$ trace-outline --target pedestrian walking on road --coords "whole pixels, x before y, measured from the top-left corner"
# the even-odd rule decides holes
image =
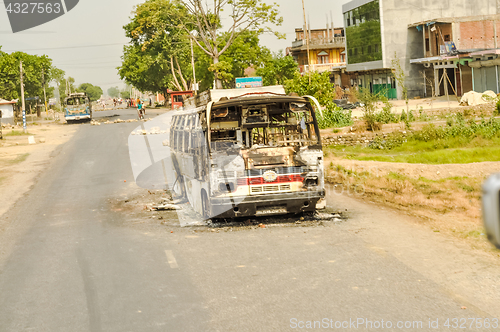
[[[144,119],[143,112],[143,105],[140,101],[138,104],[138,113],[139,119]]]

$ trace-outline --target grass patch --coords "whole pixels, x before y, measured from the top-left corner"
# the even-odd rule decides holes
[[[4,133],[4,136],[18,136],[31,135],[33,134],[26,132],[28,133],[25,133],[22,131],[11,130],[13,131]]]
[[[500,161],[500,121],[492,118],[478,122],[471,119],[466,122],[462,113],[448,117],[446,126],[436,126],[432,124],[428,124],[418,131],[412,132],[408,135],[401,133],[395,133],[383,138],[379,136],[374,138],[368,147],[361,147],[333,146],[329,149],[336,155],[347,159],[368,160],[389,162],[433,164],[463,164],[488,161]]]
[[[16,157],[15,159],[11,160],[8,161],[8,163],[12,165],[13,164],[17,164],[22,162],[25,161],[30,154],[28,153],[24,153],[26,154],[21,154]]]
[[[431,164],[464,164],[477,162],[494,161],[500,161],[500,138],[494,137],[490,139],[486,139],[482,137],[478,137],[469,141],[459,138],[440,139],[428,142],[416,141],[408,141],[397,147],[390,150],[373,149],[368,147],[332,146],[326,150],[338,157],[346,159],[367,160],[386,162],[412,163]]]

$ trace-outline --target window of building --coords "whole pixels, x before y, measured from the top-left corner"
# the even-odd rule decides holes
[[[322,52],[318,53],[318,64],[325,64],[329,63],[329,56],[327,52],[325,51],[320,51]]]
[[[426,38],[425,41],[425,47],[427,51],[430,51],[430,45],[429,38]]]
[[[382,60],[381,44],[380,9],[379,0],[375,0],[344,13],[346,40],[346,45],[349,64],[353,64],[367,62]]]

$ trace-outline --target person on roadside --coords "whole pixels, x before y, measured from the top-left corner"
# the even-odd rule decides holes
[[[144,119],[143,112],[143,106],[142,102],[139,101],[137,105],[139,106],[137,106],[138,108],[138,113],[139,119]]]

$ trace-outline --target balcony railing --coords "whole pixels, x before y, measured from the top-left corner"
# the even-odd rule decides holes
[[[340,62],[338,63],[316,64],[311,65],[311,71],[317,71],[321,73],[326,71],[330,71],[334,68],[344,66],[347,64],[344,62]],[[309,66],[307,65],[303,65],[305,66],[299,66],[300,71],[301,73],[308,72]]]
[[[334,47],[345,46],[345,37],[335,37],[332,39],[321,38],[319,39],[311,39],[309,43],[311,48],[317,47],[320,46],[324,47],[325,46],[330,46]],[[297,40],[292,42],[292,48],[298,48],[305,47],[306,45],[306,41],[304,40]]]

